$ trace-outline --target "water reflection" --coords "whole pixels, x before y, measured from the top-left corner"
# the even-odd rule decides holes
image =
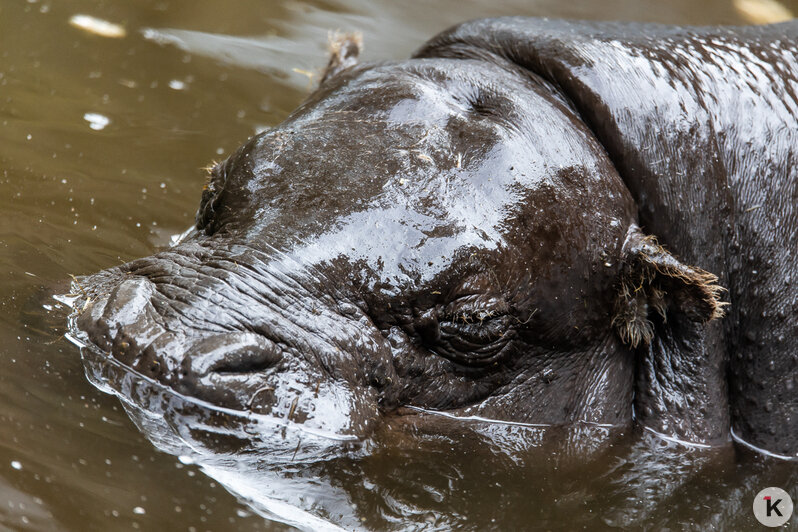
[[[284,419],[220,408],[176,393],[126,367],[87,344],[73,328],[71,340],[79,345],[87,377],[97,388],[118,398],[137,427],[159,450],[177,456],[182,464],[195,464],[261,516],[305,530],[404,529],[410,526],[433,530],[503,528],[634,527],[642,523],[671,528],[680,524],[726,526],[749,522],[739,506],[744,494],[777,473],[786,481],[798,480],[798,468],[753,455],[738,455],[733,447],[713,448],[686,447],[641,430],[625,434],[616,427],[591,425],[568,427],[537,426],[472,418],[460,419],[437,412],[416,411],[411,415],[390,417],[371,439],[364,441],[308,429]],[[692,507],[695,497],[707,499],[712,511]],[[597,442],[586,460],[584,441]],[[708,489],[713,495],[695,492]]]
[[[136,426],[158,449],[179,457],[182,464],[198,464],[201,469],[244,500],[263,516],[308,530],[337,529],[330,517],[355,523],[341,512],[330,514],[329,506],[350,509],[347,497],[328,485],[319,490],[320,479],[304,476],[309,466],[341,456],[357,456],[361,451],[352,438],[309,429],[288,420],[216,407],[179,394],[121,364],[90,346],[77,337],[69,338],[79,346],[87,378],[102,391],[117,396]]]

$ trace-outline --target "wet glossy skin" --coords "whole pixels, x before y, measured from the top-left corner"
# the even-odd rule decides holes
[[[732,428],[740,439],[777,454],[798,455],[798,390],[795,382],[798,324],[793,317],[798,309],[797,266],[793,256],[796,246],[798,171],[793,163],[798,145],[798,59],[798,25],[794,22],[762,27],[697,29],[650,25],[570,23],[522,19],[502,19],[466,24],[433,40],[418,55],[453,56],[483,56],[486,50],[510,58],[562,87],[605,147],[638,204],[640,223],[680,258],[717,274],[731,304],[728,318],[707,328],[679,324],[678,331],[661,328],[638,367],[638,386],[653,393],[637,397],[637,412],[652,414],[652,425],[667,433],[677,423],[682,433],[719,437],[727,431],[726,411],[730,411]]]
[[[672,50],[680,32],[657,27],[575,25],[520,19],[472,23],[430,42],[413,60],[352,68],[332,74],[309,100],[280,126],[253,139],[212,171],[197,217],[197,229],[176,247],[81,280],[88,299],[76,323],[88,340],[117,359],[181,393],[237,410],[250,410],[341,436],[366,437],[389,416],[410,414],[405,406],[525,423],[629,427],[635,419],[644,426],[680,438],[712,444],[729,441],[728,396],[732,399],[734,422],[747,439],[779,453],[796,454],[793,432],[770,432],[756,412],[764,399],[747,388],[761,385],[755,364],[731,362],[734,385],[727,394],[724,364],[744,331],[756,330],[760,338],[782,334],[784,351],[770,351],[775,364],[789,364],[796,331],[742,318],[751,273],[730,276],[745,245],[756,261],[773,251],[770,278],[781,281],[795,269],[784,253],[746,240],[746,231],[763,231],[777,241],[788,233],[777,224],[733,222],[759,194],[795,194],[795,178],[786,164],[794,145],[784,123],[796,118],[755,102],[790,101],[794,94],[771,81],[795,79],[794,58],[771,74],[769,88],[752,73],[740,72],[734,94],[750,96],[762,133],[779,148],[767,154],[735,140],[750,133],[733,120],[714,86],[722,76],[702,68],[712,49],[742,66],[743,47],[714,42],[697,52],[685,45],[695,62]],[[637,222],[683,259],[719,275],[736,309],[723,326],[711,321],[695,282],[651,264]],[[634,349],[618,330],[619,288],[643,268],[647,288],[631,300],[650,322],[655,334]],[[742,174],[763,164],[769,168],[774,192]],[[788,378],[775,383],[789,416],[795,397]],[[728,39],[769,45],[767,30]],[[690,179],[674,179],[682,167],[703,169]],[[789,202],[774,213],[793,221]],[[787,283],[787,305],[796,291]]]
[[[78,322],[93,342],[125,363],[187,394],[229,407],[266,413],[342,434],[367,435],[380,416],[406,405],[533,423],[595,422],[627,425],[631,416],[631,357],[612,332],[610,315],[586,303],[610,298],[620,244],[633,215],[631,199],[592,135],[542,81],[526,79],[511,66],[469,61],[417,60],[365,68],[339,75],[281,126],[248,142],[239,152],[213,170],[198,216],[198,232],[177,247],[107,272],[87,282],[98,292],[110,291],[110,298],[92,301]],[[558,380],[585,382],[578,393],[562,395]],[[575,206],[558,214],[552,207],[561,202]],[[582,302],[574,311],[561,301]]]

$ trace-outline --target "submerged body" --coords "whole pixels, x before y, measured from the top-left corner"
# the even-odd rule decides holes
[[[178,392],[223,407],[270,416],[344,439],[365,439],[388,420],[415,418],[420,410],[531,425],[567,427],[568,450],[595,448],[591,426],[623,431],[635,424],[665,436],[704,445],[728,445],[732,436],[776,455],[798,457],[798,397],[793,376],[798,350],[796,267],[798,114],[798,23],[755,28],[677,28],[653,25],[566,22],[513,18],[470,22],[439,35],[407,61],[356,65],[357,42],[349,40],[337,48],[319,89],[281,125],[252,139],[211,173],[198,213],[196,229],[173,248],[85,278],[86,297],[75,322],[85,339],[121,362]]]

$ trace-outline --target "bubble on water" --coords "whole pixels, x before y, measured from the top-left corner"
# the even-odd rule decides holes
[[[85,113],[83,118],[88,122],[91,129],[97,130],[101,130],[108,126],[111,122],[109,118],[101,114],[97,113]]]
[[[22,465],[21,462],[14,460],[15,461],[11,461],[11,467],[16,470],[20,470],[22,469]]]
[[[104,37],[111,38],[121,38],[126,36],[126,31],[124,27],[120,25],[88,15],[79,14],[71,16],[69,22],[72,26],[90,33]]]
[[[186,86],[185,82],[184,82],[180,80],[174,79],[170,81],[169,81],[168,85],[171,89],[176,90],[185,90]]]
[[[145,509],[142,507],[138,506],[133,508],[133,513],[135,514],[142,515],[146,513]]]
[[[182,455],[178,456],[178,459],[182,464],[187,465],[192,465],[194,462],[193,458],[189,456],[185,455]]]

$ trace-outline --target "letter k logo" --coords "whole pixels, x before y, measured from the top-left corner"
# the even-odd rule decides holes
[[[753,506],[753,512],[756,519],[762,524],[768,527],[779,527],[784,525],[790,518],[793,512],[793,502],[789,494],[784,490],[777,487],[769,487],[762,490],[754,497]]]
[[[771,496],[766,496],[762,498],[766,501],[766,514],[769,518],[775,512],[776,516],[782,517],[782,514],[778,507],[779,503],[781,503],[782,499],[777,499],[773,503]]]

